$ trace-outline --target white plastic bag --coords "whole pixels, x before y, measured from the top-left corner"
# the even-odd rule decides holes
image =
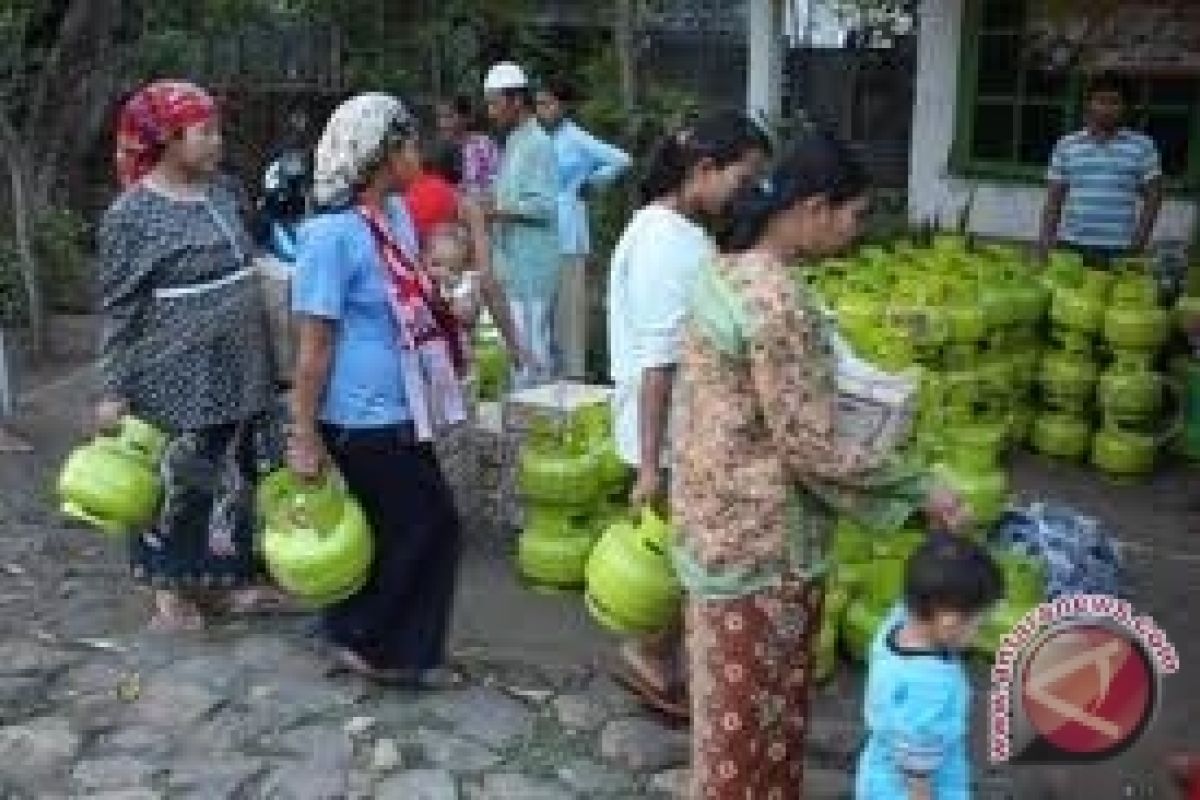
[[[898,373],[889,373],[858,357],[849,343],[837,331],[830,331],[830,343],[835,356],[838,409],[837,428],[840,436],[877,455],[889,453],[906,440],[912,427],[920,378],[919,371],[914,369]]]

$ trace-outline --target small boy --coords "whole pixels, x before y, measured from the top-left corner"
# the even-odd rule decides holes
[[[935,534],[918,549],[907,562],[904,603],[881,625],[871,649],[865,706],[868,740],[857,767],[856,800],[967,800],[970,796],[970,770],[968,759],[969,682],[961,655],[975,636],[984,614],[1004,594],[1002,574],[986,549],[964,538]]]

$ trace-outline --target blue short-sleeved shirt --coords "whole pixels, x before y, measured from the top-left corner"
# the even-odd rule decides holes
[[[908,797],[906,773],[927,775],[935,800],[968,800],[971,794],[967,736],[970,695],[969,682],[962,661],[953,654],[905,651],[896,644],[893,636],[904,621],[904,609],[896,608],[877,633],[871,649],[865,708],[868,741],[858,763],[855,800],[893,800]]]
[[[1067,194],[1064,208],[1061,238],[1066,242],[1086,247],[1124,249],[1132,246],[1139,193],[1146,183],[1161,176],[1160,157],[1153,141],[1144,134],[1122,129],[1109,139],[1099,139],[1087,130],[1068,135],[1059,141],[1054,149],[1047,177],[1049,181],[1066,184]]]
[[[345,427],[380,427],[410,420],[402,376],[401,359],[407,356],[399,344],[397,323],[390,305],[384,269],[371,231],[356,211],[349,209],[320,215],[305,223],[299,234],[291,303],[296,313],[336,321],[335,345],[329,379],[319,414],[322,421]],[[416,238],[403,203],[395,198],[389,202],[389,220],[396,238],[414,254],[417,250]]]

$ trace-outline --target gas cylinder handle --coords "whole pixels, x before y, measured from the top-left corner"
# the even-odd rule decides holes
[[[1168,406],[1172,405],[1170,401],[1173,400],[1174,411],[1170,423],[1160,435],[1156,437],[1156,444],[1160,447],[1165,446],[1182,434],[1186,423],[1186,416],[1184,408],[1184,400],[1185,394],[1183,384],[1172,376],[1157,374],[1156,376],[1166,390],[1168,398]]]
[[[667,523],[650,505],[644,505],[641,511],[641,519],[638,531],[638,538],[643,547],[661,558],[667,558],[665,543],[657,533],[667,528]]]

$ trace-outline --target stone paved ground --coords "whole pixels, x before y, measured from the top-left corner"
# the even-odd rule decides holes
[[[32,394],[19,430],[39,447],[33,456],[0,456],[0,798],[309,798],[374,797],[401,800],[611,798],[669,797],[685,775],[686,734],[664,728],[638,710],[596,667],[608,644],[589,622],[575,598],[538,596],[520,588],[493,546],[473,547],[464,564],[454,642],[472,671],[472,686],[464,692],[421,696],[377,688],[327,672],[308,620],[298,617],[228,621],[204,634],[168,638],[140,633],[147,598],[129,587],[117,548],[83,530],[64,528],[48,510],[47,490],[53,467],[71,442],[84,392],[68,381]],[[1175,472],[1146,487],[1112,487],[1085,473],[1023,461],[1018,470],[1022,487],[1103,513],[1136,548],[1131,550],[1140,606],[1157,617],[1181,649],[1185,671],[1166,685],[1167,699],[1157,724],[1140,746],[1112,764],[1058,774],[1042,771],[978,770],[977,798],[1055,798],[1170,797],[1157,772],[1162,753],[1190,738],[1200,747],[1200,710],[1189,665],[1200,656],[1200,625],[1191,609],[1200,568],[1200,544],[1187,506],[1196,496],[1193,476]],[[862,676],[847,669],[815,698],[808,797],[847,797],[847,770],[859,739],[858,704]]]

